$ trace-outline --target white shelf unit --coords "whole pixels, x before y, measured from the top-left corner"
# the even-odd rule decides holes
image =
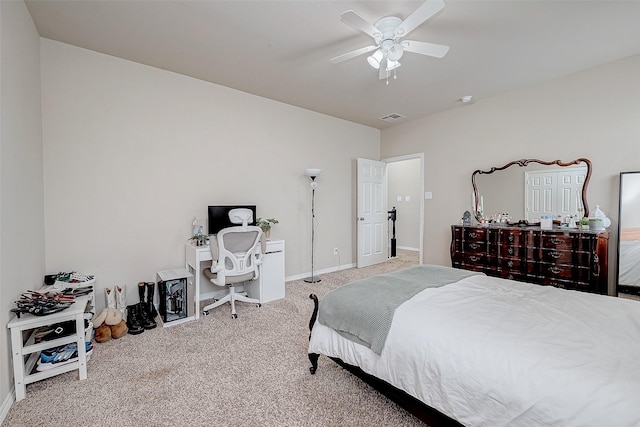
[[[74,304],[65,310],[45,316],[37,316],[30,314],[23,314],[19,317],[14,317],[7,325],[11,332],[12,352],[16,401],[20,401],[26,397],[26,385],[38,381],[78,369],[80,381],[87,378],[84,315],[88,303],[93,300],[93,295],[76,297]],[[44,371],[32,373],[42,350],[67,344],[77,342],[78,360],[67,364]],[[74,334],[53,340],[35,343],[34,338],[34,330],[39,327],[63,322],[75,319],[76,325],[76,330]],[[30,331],[26,340],[23,338],[25,331]]]

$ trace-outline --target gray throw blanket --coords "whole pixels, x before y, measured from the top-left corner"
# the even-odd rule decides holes
[[[381,354],[396,308],[424,289],[438,287],[458,281],[469,276],[483,274],[475,272],[432,265],[421,265],[391,273],[370,277],[344,286],[328,293],[320,302],[319,307],[318,322],[333,329],[345,338],[368,347],[377,354]]]

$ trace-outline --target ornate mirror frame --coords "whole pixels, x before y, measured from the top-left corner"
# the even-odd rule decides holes
[[[474,196],[474,216],[478,222],[481,222],[478,212],[480,197],[476,183],[476,175],[489,174],[506,169],[514,165],[525,167],[531,163],[537,163],[543,165],[556,165],[561,167],[565,167],[577,165],[583,163],[587,166],[587,171],[582,188],[582,201],[584,208],[584,216],[589,217],[589,209],[587,201],[587,189],[591,173],[591,160],[584,158],[579,158],[569,162],[562,162],[561,160],[545,161],[537,159],[522,159],[510,162],[501,167],[493,167],[488,170],[477,170],[472,173],[472,181]],[[530,223],[525,220],[520,220],[515,224],[522,225],[537,225],[540,223]]]

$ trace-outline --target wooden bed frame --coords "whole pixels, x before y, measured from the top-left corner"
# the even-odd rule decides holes
[[[329,357],[335,362],[364,381],[385,396],[426,424],[433,427],[462,427],[463,425],[437,410],[429,406],[405,392],[378,378],[366,373],[357,367],[346,363],[339,358]],[[308,297],[314,301],[314,309],[309,324],[310,334],[317,318],[319,302],[318,298],[314,293]],[[318,366],[318,361],[320,354],[313,353],[309,353],[308,357],[312,365],[309,369],[311,374],[315,374]]]

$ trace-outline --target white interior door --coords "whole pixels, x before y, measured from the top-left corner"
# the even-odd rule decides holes
[[[537,222],[542,215],[562,216],[578,214],[584,208],[582,204],[582,188],[586,175],[586,168],[579,167],[545,171],[525,172],[525,212],[527,220]]]
[[[557,174],[554,172],[526,172],[525,177],[526,194],[525,207],[526,221],[539,222],[542,215],[551,215],[555,216],[556,212],[556,203],[555,194],[557,186]]]
[[[379,161],[357,158],[357,267],[359,268],[383,262],[388,259],[387,235],[388,221],[388,215],[386,207],[386,164]]]

